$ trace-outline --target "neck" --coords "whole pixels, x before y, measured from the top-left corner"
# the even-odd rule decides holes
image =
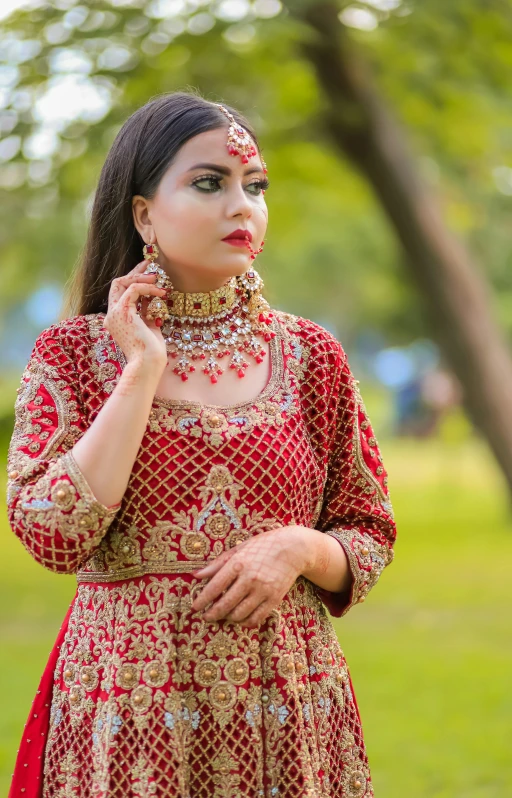
[[[174,290],[185,294],[204,292],[209,292],[214,291],[220,288],[234,275],[229,273],[225,274],[212,273],[208,271],[199,273],[191,269],[184,269],[179,271],[166,264],[159,261],[161,267],[165,271],[172,283]]]

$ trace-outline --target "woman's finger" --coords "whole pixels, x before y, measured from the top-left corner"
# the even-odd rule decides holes
[[[165,289],[159,287],[153,284],[135,282],[137,283],[132,283],[127,287],[122,296],[122,303],[126,306],[131,305],[135,306],[138,300],[142,296],[156,296],[163,297],[167,293]]]
[[[192,575],[201,579],[205,578],[209,578],[215,574],[240,548],[240,545],[224,552],[207,565],[202,568],[192,572]]]
[[[144,272],[151,262],[152,261],[150,261],[146,259],[137,264],[134,268],[127,273],[128,275],[139,274]]]
[[[155,283],[156,279],[156,275],[152,274],[147,275],[143,274],[129,274],[115,279],[112,281],[109,294],[109,300],[112,302],[117,302],[124,293],[128,286],[136,282],[142,282],[150,284]]]
[[[242,622],[247,618],[265,602],[268,598],[262,599],[261,597],[254,594],[250,594],[241,601],[232,610],[225,614],[225,619],[231,622],[238,623]]]
[[[266,599],[258,605],[248,616],[237,622],[249,627],[256,627],[262,624],[268,617],[274,608],[274,606],[271,600]]]
[[[227,591],[222,595],[218,599],[203,615],[204,620],[214,621],[225,617],[231,612],[236,610],[241,603],[245,603],[249,600],[250,605],[242,617],[244,617],[249,614],[262,599],[252,595],[248,595],[248,586],[243,584],[241,580],[235,580]]]
[[[214,600],[236,580],[240,573],[243,567],[240,561],[226,564],[225,568],[221,568],[203,589],[199,595],[195,599],[192,606],[194,610],[201,611],[209,603]]]

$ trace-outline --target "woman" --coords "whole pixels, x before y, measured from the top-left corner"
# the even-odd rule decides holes
[[[35,698],[19,753],[10,796],[208,798],[348,798],[373,795],[358,711],[345,660],[325,607],[337,618],[363,599],[391,558],[395,532],[380,453],[341,345],[326,330],[311,321],[270,309],[261,294],[261,280],[251,266],[267,231],[266,170],[254,132],[237,111],[182,92],[157,97],[132,115],[121,128],[104,164],[95,198],[88,241],[78,275],[78,313],[44,331],[37,340],[19,390],[9,461],[9,511],[12,528],[36,560],[57,573],[77,573],[78,588]]]

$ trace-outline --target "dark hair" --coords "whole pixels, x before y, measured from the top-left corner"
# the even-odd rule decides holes
[[[103,165],[95,195],[86,243],[70,282],[66,304],[66,315],[106,312],[111,281],[127,273],[142,260],[143,241],[134,224],[132,212],[132,196],[139,194],[150,200],[154,196],[164,173],[172,163],[181,147],[191,138],[201,133],[228,125],[228,119],[215,104],[192,92],[173,92],[158,96],[141,107],[126,120],[116,137]],[[248,131],[259,148],[258,141],[249,123],[235,108],[224,105]]]

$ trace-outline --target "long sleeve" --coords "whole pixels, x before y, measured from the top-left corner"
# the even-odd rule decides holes
[[[336,376],[333,394],[335,404],[334,423],[323,504],[316,528],[335,538],[343,548],[347,556],[352,576],[352,581],[349,593],[333,593],[316,586],[317,593],[335,618],[344,615],[354,604],[363,602],[385,567],[392,561],[396,531],[387,485],[387,477],[377,443],[360,394],[357,380],[352,375],[345,355],[340,345],[337,355]]]
[[[38,337],[21,381],[15,405],[15,425],[8,454],[7,512],[12,529],[36,561],[54,572],[69,573],[76,571],[80,564],[95,551],[121,505],[109,508],[97,501],[70,450],[88,427],[80,399],[79,378],[73,352],[73,338],[62,324],[49,327]]]

